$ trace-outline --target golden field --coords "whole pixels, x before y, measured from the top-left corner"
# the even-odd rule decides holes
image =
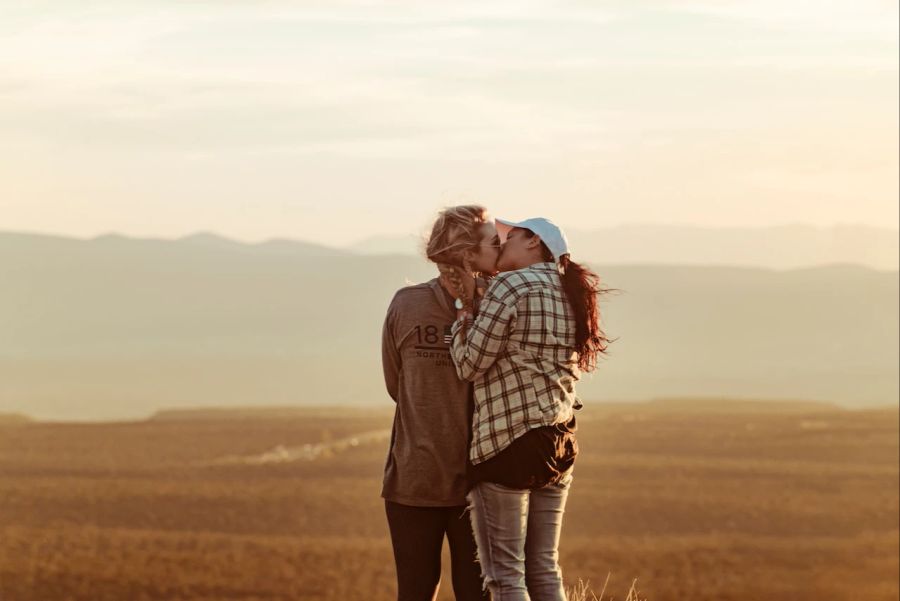
[[[395,593],[393,559],[379,491],[393,407],[381,410],[352,408],[169,412],[145,421],[96,423],[44,423],[8,419],[0,423],[0,601],[272,600],[393,600]],[[634,578],[641,596],[654,601],[682,600],[755,601],[898,600],[898,520],[898,413],[896,408],[849,411],[822,404],[672,399],[640,404],[588,403],[579,416],[580,449],[561,545],[561,562],[568,585],[587,579],[597,591],[611,573],[605,598],[623,599]],[[453,599],[448,577],[438,599]]]

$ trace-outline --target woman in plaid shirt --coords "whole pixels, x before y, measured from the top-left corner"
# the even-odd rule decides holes
[[[496,219],[497,229],[503,244],[497,266],[501,273],[494,278],[480,302],[476,316],[467,300],[473,297],[474,285],[471,276],[463,277],[462,306],[452,327],[452,357],[460,377],[474,382],[473,438],[469,449],[471,489],[467,496],[486,589],[491,591],[494,601],[523,600],[566,601],[558,559],[558,542],[577,449],[574,411],[581,408],[574,386],[582,371],[591,371],[609,342],[599,326],[598,293],[604,292],[595,273],[570,259],[566,236],[554,223],[542,217],[515,223]]]

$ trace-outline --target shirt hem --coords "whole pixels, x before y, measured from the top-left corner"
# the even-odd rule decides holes
[[[436,508],[459,507],[467,505],[467,501],[464,497],[458,501],[436,500],[406,497],[395,495],[387,495],[382,493],[381,497],[388,501],[404,505],[418,507],[432,507]]]

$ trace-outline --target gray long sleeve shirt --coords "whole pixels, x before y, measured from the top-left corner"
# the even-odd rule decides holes
[[[388,392],[397,404],[395,413],[390,447],[385,464],[382,498],[401,504],[432,507],[465,505],[467,488],[466,469],[471,429],[472,403],[471,384],[458,378],[450,353],[451,325],[456,317],[452,296],[441,286],[438,277],[427,282],[403,288],[396,293],[387,311],[382,334],[382,356],[385,382]]]

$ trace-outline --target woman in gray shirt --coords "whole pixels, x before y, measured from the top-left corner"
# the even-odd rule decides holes
[[[440,275],[428,281],[399,289],[390,304],[383,327],[382,346],[383,369],[387,390],[396,403],[390,448],[386,461],[382,491],[396,564],[399,601],[429,601],[435,596],[440,580],[442,546],[445,535],[451,551],[453,588],[457,601],[491,598],[483,587],[469,515],[466,510],[467,468],[473,402],[471,384],[458,378],[450,353],[450,329],[463,302],[456,299],[462,287],[457,269],[474,276],[490,276],[495,272],[499,246],[497,232],[484,207],[469,205],[446,208],[437,216],[426,246],[426,257],[437,265]]]

